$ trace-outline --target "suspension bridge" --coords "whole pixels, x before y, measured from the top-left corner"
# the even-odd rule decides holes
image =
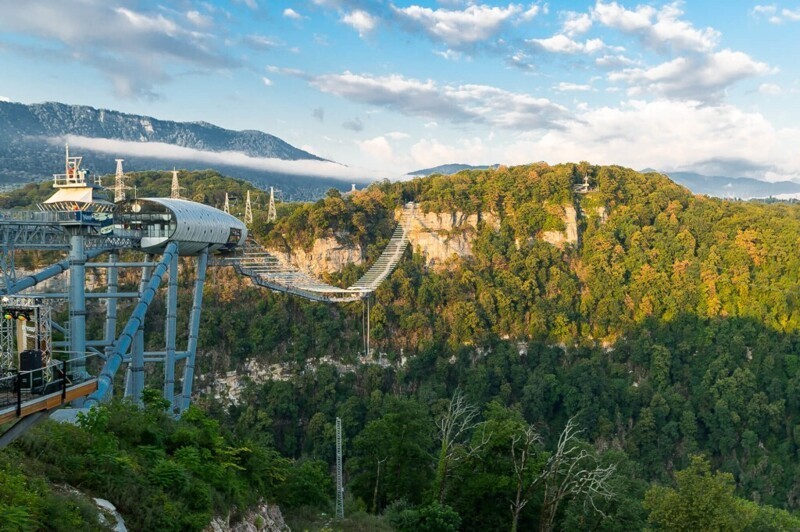
[[[9,211],[0,214],[0,424],[17,422],[0,436],[0,448],[64,404],[87,408],[112,398],[114,386],[120,386],[122,396],[140,405],[147,375],[151,385],[160,365],[162,392],[170,415],[181,416],[191,401],[207,267],[226,264],[258,286],[321,302],[349,302],[367,299],[398,265],[408,244],[408,229],[416,207],[409,203],[398,212],[398,223],[390,240],[380,257],[352,287],[337,288],[286,264],[254,241],[242,221],[213,207],[179,198],[175,183],[172,198],[127,198],[119,160],[113,204],[100,196],[100,180],[89,181],[78,157],[71,157],[67,147],[64,173],[54,175],[55,194],[40,205],[40,212]],[[192,300],[185,345],[177,346],[179,258],[191,260],[193,276]],[[164,347],[156,351],[145,351],[145,336],[152,328],[145,325],[148,310],[166,279]],[[15,259],[20,249],[68,253],[68,257],[32,273],[18,276]],[[87,337],[87,301],[99,301],[103,307],[101,334],[95,338]],[[139,270],[138,291],[120,290],[120,271],[127,269]],[[68,289],[60,292],[41,288],[63,273],[68,273]],[[87,270],[103,271],[104,287],[87,289]],[[118,312],[121,299],[136,302],[123,324]],[[57,322],[53,309],[60,304],[69,310],[66,323]]]

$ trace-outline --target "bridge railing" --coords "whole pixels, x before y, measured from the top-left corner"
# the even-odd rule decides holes
[[[61,360],[52,360],[46,367],[24,371],[15,370],[7,371],[0,378],[0,412],[13,408],[16,412],[16,417],[20,417],[24,405],[37,399],[61,392],[62,399],[61,403],[65,402],[69,388],[94,379],[99,373],[103,362],[98,354],[94,353],[87,354]],[[57,357],[59,353],[53,353]]]

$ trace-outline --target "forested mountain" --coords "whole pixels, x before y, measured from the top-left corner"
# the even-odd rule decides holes
[[[274,136],[258,131],[232,131],[204,122],[179,122],[159,120],[153,117],[127,114],[116,111],[52,102],[28,105],[0,101],[0,158],[3,162],[0,172],[0,183],[16,183],[47,179],[63,165],[64,150],[63,143],[53,141],[67,135],[148,143],[161,143],[210,152],[238,152],[248,156],[289,160],[303,160],[322,161],[317,156],[294,147]],[[321,197],[328,188],[335,187],[348,190],[350,184],[320,176],[287,174],[232,165],[225,166],[216,165],[217,170],[267,186],[272,185],[281,188],[287,198],[308,199]],[[88,168],[96,174],[112,173],[116,167],[114,159],[122,156],[86,149],[80,149]],[[148,156],[124,157],[127,161],[127,169],[136,171],[161,170],[172,167],[176,162],[166,157]],[[180,161],[182,167],[194,170],[209,168],[208,162]]]
[[[703,194],[722,198],[739,199],[764,198],[785,195],[800,194],[800,183],[793,181],[786,181],[768,182],[757,179],[740,177],[708,176],[690,172],[668,172],[669,177],[677,183],[686,187],[696,194]]]
[[[362,304],[325,305],[251,287],[227,267],[211,269],[201,331],[196,402],[217,420],[229,446],[275,450],[259,459],[258,468],[293,460],[289,486],[320,486],[313,479],[334,463],[335,417],[341,417],[345,434],[346,514],[371,519],[370,529],[423,530],[622,530],[661,529],[794,530],[800,528],[800,358],[800,256],[800,208],[794,205],[734,202],[695,196],[657,172],[644,174],[620,167],[542,163],[379,184],[346,196],[333,191],[315,204],[282,205],[278,222],[267,224],[263,211],[256,212],[254,235],[272,249],[310,249],[317,240],[332,237],[374,259],[392,232],[394,209],[407,201],[417,201],[421,216],[476,217],[477,225],[432,231],[442,241],[470,242],[447,260],[432,264],[417,245],[373,297],[370,311],[371,353],[364,353]],[[233,498],[212,498],[216,484],[197,476],[180,445],[204,441],[162,425],[160,436],[115,434],[121,449],[142,438],[157,451],[129,456],[133,472],[159,463],[165,475],[136,477],[143,490],[210,493],[204,512],[224,510]],[[333,492],[330,488],[284,502],[290,524],[308,530],[331,525],[319,513],[330,514]],[[29,459],[42,456],[42,435],[32,434],[15,447]],[[245,389],[213,399],[228,371],[236,371]],[[550,243],[543,235],[566,230],[571,209],[576,213],[577,238]],[[278,467],[273,485],[252,487],[264,497],[281,497],[284,470]],[[348,286],[369,264],[334,272],[327,280]],[[164,315],[163,299],[151,307],[151,341],[157,342]],[[187,321],[189,289],[181,291],[180,320]],[[573,187],[589,176],[590,193],[578,194]],[[248,479],[254,464],[232,457]],[[85,481],[87,492],[102,493],[101,485]],[[127,461],[114,459],[107,467],[122,467]],[[585,476],[567,474],[571,464]]]
[[[423,177],[435,174],[450,175],[467,170],[483,170],[497,167],[498,165],[492,165],[476,166],[465,164],[453,163],[455,164],[446,164],[433,167],[409,172],[405,175]]]

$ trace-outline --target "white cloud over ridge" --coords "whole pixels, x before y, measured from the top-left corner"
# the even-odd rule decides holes
[[[137,157],[161,159],[172,162],[181,161],[201,162],[211,165],[221,165],[247,168],[253,170],[282,173],[294,175],[308,175],[345,180],[367,180],[375,176],[375,172],[346,166],[330,161],[308,160],[289,160],[253,157],[235,151],[213,152],[183,147],[165,143],[124,141],[114,139],[94,138],[72,135],[49,139],[53,143],[63,146],[65,142],[74,147],[105,153]]]
[[[689,101],[660,100],[651,102],[631,100],[618,107],[602,107],[590,109],[578,115],[577,120],[561,131],[550,131],[543,135],[522,136],[508,146],[501,160],[509,164],[521,164],[543,159],[553,162],[588,160],[598,164],[619,164],[637,169],[652,167],[665,171],[691,170],[710,175],[739,175],[777,180],[800,176],[800,157],[794,148],[800,141],[800,129],[777,129],[760,113],[746,112],[729,104],[708,105]]]

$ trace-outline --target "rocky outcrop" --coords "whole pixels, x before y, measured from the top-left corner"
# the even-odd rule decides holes
[[[277,505],[262,502],[255,508],[247,512],[242,520],[236,523],[231,524],[229,517],[225,519],[216,516],[206,528],[204,532],[291,532],[291,530],[285,522],[280,509]]]
[[[443,213],[430,212],[426,213],[418,211],[411,219],[409,234],[410,244],[414,250],[422,253],[426,260],[428,266],[441,266],[454,257],[463,258],[472,256],[472,242],[480,222],[484,222],[494,229],[499,229],[500,225],[499,217],[492,213],[472,214],[468,215],[461,212]]]
[[[565,231],[542,231],[539,237],[546,242],[558,247],[562,247],[566,244],[570,244],[574,245],[578,243],[578,234],[577,211],[573,205],[562,205],[562,216],[565,226]]]
[[[291,266],[301,271],[319,276],[325,273],[340,271],[348,264],[362,264],[363,258],[361,246],[357,244],[353,245],[342,244],[334,235],[329,237],[315,240],[311,250],[293,249],[289,252],[269,250],[282,264]]]

